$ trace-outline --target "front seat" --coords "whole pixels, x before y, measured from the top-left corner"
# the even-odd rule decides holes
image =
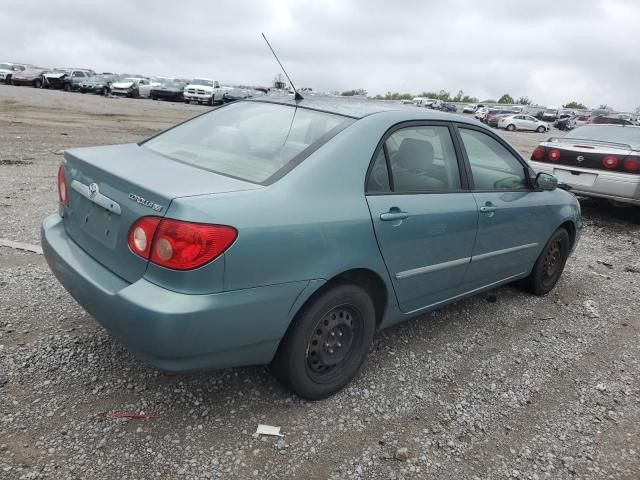
[[[394,159],[396,167],[393,171],[395,189],[399,191],[419,191],[442,190],[445,186],[445,182],[435,177],[435,171],[437,168],[434,164],[434,149],[430,142],[423,140],[412,138],[405,138],[401,143]]]

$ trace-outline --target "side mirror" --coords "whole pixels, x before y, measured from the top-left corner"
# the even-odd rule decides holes
[[[555,176],[544,172],[539,172],[536,176],[534,183],[535,187],[544,191],[552,191],[556,189],[558,185],[558,182]]]

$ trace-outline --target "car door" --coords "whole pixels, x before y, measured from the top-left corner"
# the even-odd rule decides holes
[[[498,137],[483,129],[470,126],[461,126],[457,129],[468,170],[469,182],[479,210],[478,230],[470,264],[465,277],[465,285],[469,290],[519,276],[529,272],[551,232],[547,215],[546,196],[548,192],[535,191],[530,188],[525,168],[530,169],[517,153]]]
[[[525,128],[528,130],[536,130],[538,127],[538,120],[533,117],[525,114],[524,119],[524,123],[526,126]]]
[[[475,239],[478,217],[477,207],[472,195],[466,187],[466,173],[459,152],[452,139],[453,128],[445,122],[431,123],[418,122],[397,126],[385,135],[378,146],[367,178],[366,193],[378,244],[393,284],[400,308],[404,312],[412,312],[458,295],[470,260]]]

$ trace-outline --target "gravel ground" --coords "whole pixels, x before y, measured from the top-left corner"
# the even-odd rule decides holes
[[[582,240],[556,289],[545,298],[532,297],[510,285],[425,315],[379,334],[362,372],[347,389],[322,402],[303,402],[280,387],[264,368],[246,368],[170,376],[141,364],[110,338],[55,281],[41,255],[0,247],[0,479],[292,478],[432,478],[445,479],[640,478],[640,317],[637,306],[640,292],[640,209],[615,209],[599,202],[583,201],[584,228]],[[73,146],[131,142],[205,110],[201,107],[0,86],[0,239],[37,243],[40,219],[56,209],[55,175],[63,149]],[[527,156],[545,135],[519,132],[504,135]],[[254,434],[258,422],[281,426],[285,437],[259,437]],[[147,412],[147,419],[117,419],[113,412]]]

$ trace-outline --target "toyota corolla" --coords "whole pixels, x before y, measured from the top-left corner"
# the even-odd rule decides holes
[[[581,225],[579,204],[572,194],[558,187],[554,176],[535,172],[510,144],[480,123],[461,116],[370,101],[347,101],[317,97],[296,102],[289,98],[240,101],[207,113],[136,144],[73,149],[66,152],[58,173],[59,211],[42,222],[42,244],[49,266],[65,288],[104,327],[138,357],[159,368],[175,371],[269,363],[276,377],[298,395],[310,399],[324,398],[345,386],[358,373],[376,331],[473,294],[518,280],[533,294],[544,295],[554,287],[579,236]]]

